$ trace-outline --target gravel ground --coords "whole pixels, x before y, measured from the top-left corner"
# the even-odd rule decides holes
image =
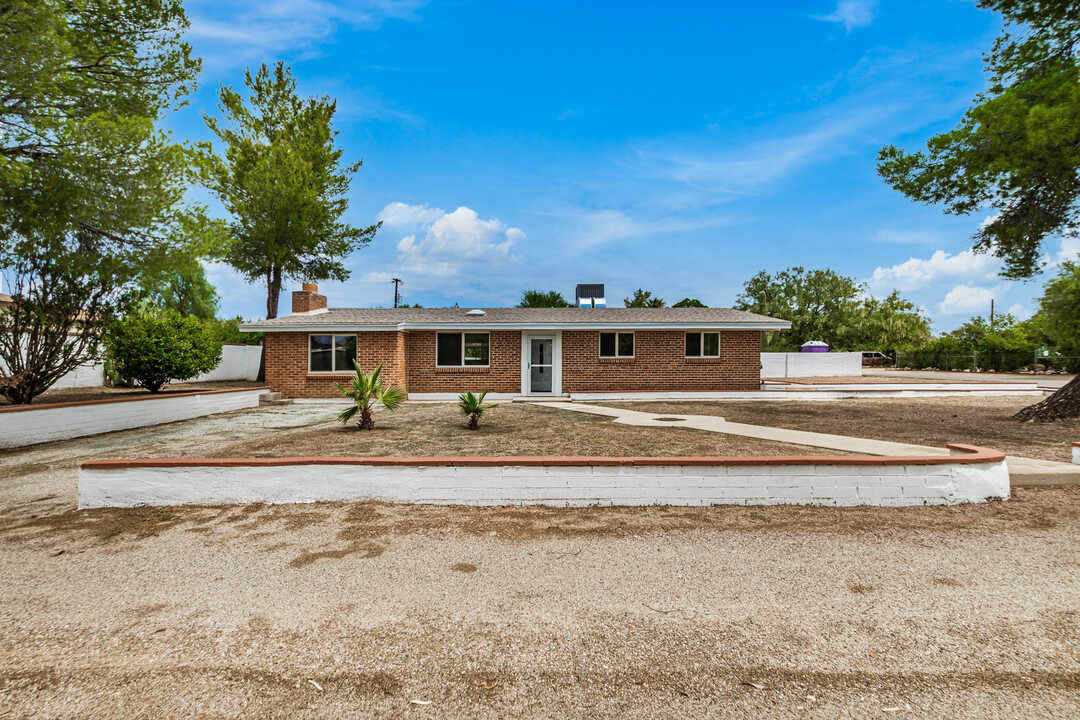
[[[182,449],[196,455],[223,438],[283,431],[308,416],[275,407],[258,422],[243,412],[198,421],[198,433],[179,431],[186,423],[0,455],[0,718],[191,718],[235,717],[628,718],[684,717],[781,718],[1076,718],[1080,710],[1080,488],[1024,489],[1008,502],[946,508],[635,508],[623,509],[437,508],[371,504],[74,511],[77,458]]]
[[[32,405],[41,405],[66,402],[80,402],[129,397],[152,397],[151,393],[143,387],[122,387],[114,388],[100,386],[96,387],[70,388],[49,390],[35,398]],[[180,393],[252,387],[263,387],[264,383],[245,381],[218,381],[214,382],[192,382],[167,384],[159,391],[158,396]],[[0,406],[11,405],[10,401],[5,397],[0,397]]]

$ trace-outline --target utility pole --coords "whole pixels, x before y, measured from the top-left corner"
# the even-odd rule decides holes
[[[398,308],[400,302],[399,285],[403,284],[402,280],[398,278],[393,278],[392,281],[394,285],[394,308]]]
[[[990,314],[990,323],[989,321],[990,328],[990,332],[993,332],[994,326],[994,300],[992,297],[991,301]]]

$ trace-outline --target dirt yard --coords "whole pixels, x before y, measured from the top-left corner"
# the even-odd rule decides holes
[[[81,402],[97,400],[138,396],[151,397],[151,393],[143,387],[125,388],[87,387],[49,390],[34,399],[32,405],[41,405],[66,402]],[[202,382],[172,383],[164,386],[158,396],[180,393],[250,387],[260,387],[264,383],[243,381],[220,381],[218,382]],[[0,406],[7,406],[12,403],[5,397],[0,397]]]
[[[354,423],[345,426],[333,420],[311,427],[284,431],[211,449],[209,457],[354,456],[389,456],[400,457],[466,455],[540,455],[655,456],[836,454],[826,450],[679,428],[644,429],[614,424],[609,419],[526,404],[500,404],[486,412],[478,430],[468,431],[465,419],[453,404],[406,404],[394,413],[378,412],[375,431],[360,433]]]
[[[943,508],[690,508],[574,509],[405,507],[379,503],[75,511],[77,462],[95,457],[209,454],[225,444],[267,442],[333,419],[337,407],[295,406],[247,411],[0,454],[0,717],[24,718],[632,718],[681,717],[780,718],[1073,718],[1080,708],[1080,489],[1024,489],[1008,502]],[[518,408],[500,406],[490,417],[507,423]],[[378,417],[387,434],[403,418]]]
[[[409,509],[372,505],[103,512],[6,524],[0,535],[1,628],[0,715],[44,718],[315,717],[580,718],[728,717],[735,718],[1070,718],[1080,711],[1080,604],[1077,599],[1077,493],[1027,490],[1014,501],[976,508],[855,511],[788,509],[635,510]]]
[[[1030,458],[1071,462],[1071,442],[1080,441],[1080,420],[1044,424],[1024,423],[1012,420],[1011,416],[1020,409],[1039,400],[1031,397],[986,397],[950,398],[852,399],[829,402],[724,402],[702,401],[603,403],[607,405],[663,414],[693,414],[721,416],[730,421],[941,447],[956,442],[983,446]]]

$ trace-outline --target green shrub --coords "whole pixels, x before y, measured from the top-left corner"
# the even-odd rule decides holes
[[[221,343],[214,340],[202,322],[193,317],[182,317],[173,310],[154,314],[130,315],[111,325],[106,335],[106,345],[108,356],[120,376],[134,379],[153,393],[158,392],[163,385],[173,380],[185,380],[214,369],[221,360]]]
[[[261,344],[265,333],[248,333],[240,332],[238,326],[245,322],[240,316],[233,318],[209,320],[204,323],[212,339],[219,343],[255,345]]]

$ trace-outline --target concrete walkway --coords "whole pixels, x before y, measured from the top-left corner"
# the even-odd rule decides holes
[[[534,404],[566,410],[609,417],[619,424],[647,427],[682,427],[759,439],[870,455],[891,456],[918,455],[949,455],[949,449],[911,444],[732,422],[718,416],[663,414],[577,403],[555,402],[538,402]],[[1069,463],[1056,462],[1009,455],[1006,460],[1013,487],[1043,485],[1080,484],[1080,466]]]

